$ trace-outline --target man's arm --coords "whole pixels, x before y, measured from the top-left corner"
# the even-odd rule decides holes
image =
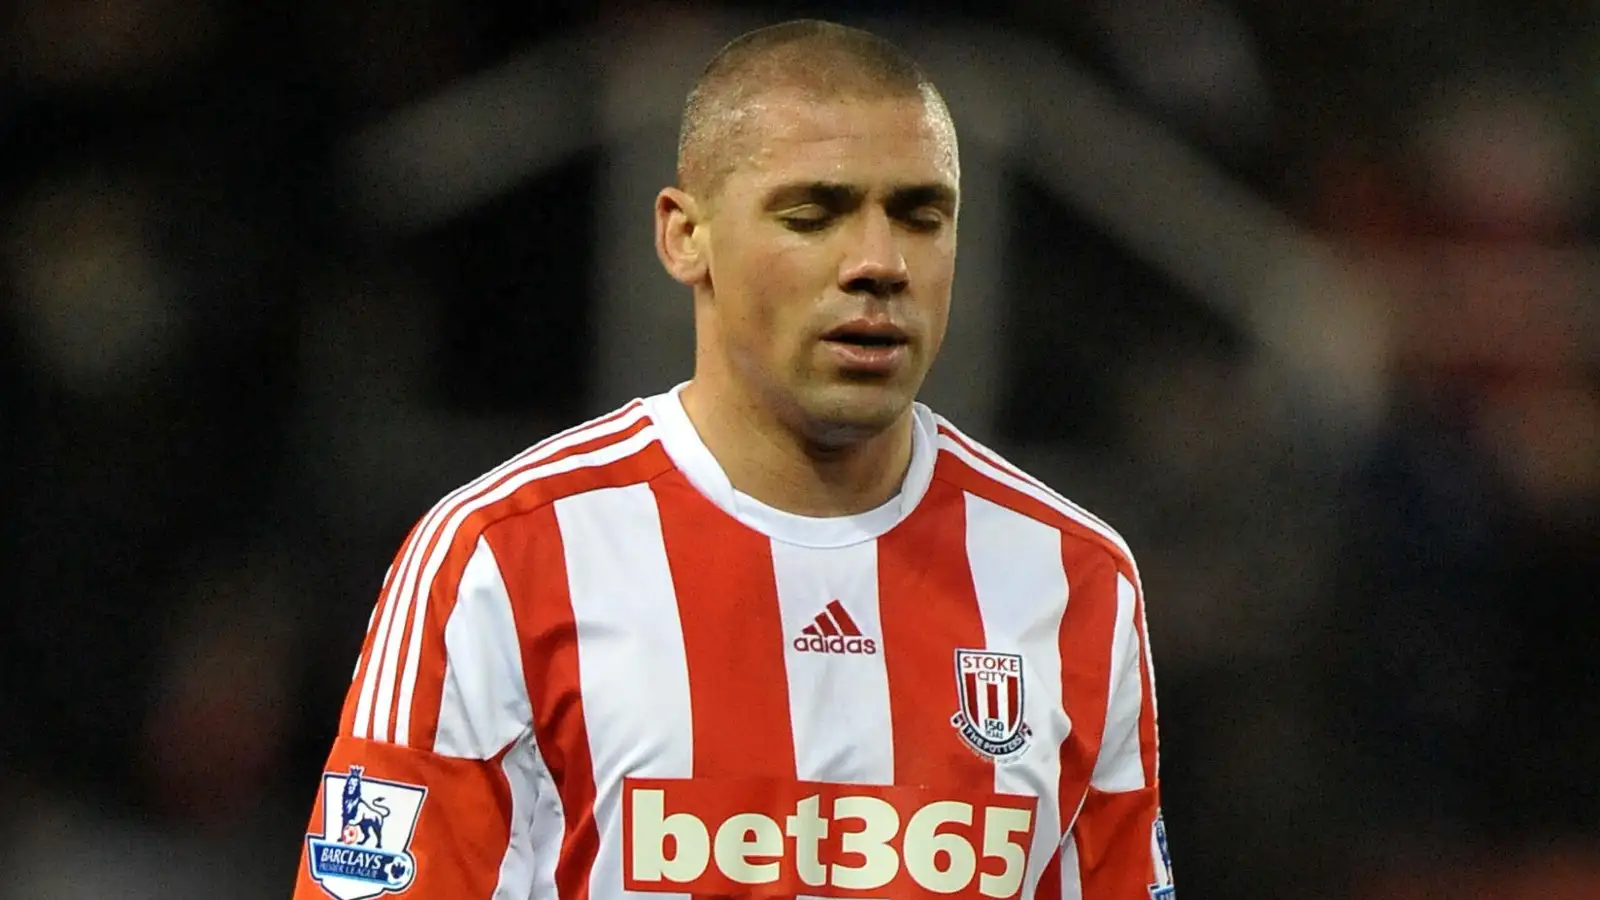
[[[1091,783],[1064,853],[1075,858],[1084,900],[1173,900],[1174,890],[1164,825],[1160,816],[1159,766],[1154,679],[1146,627],[1142,592],[1128,575],[1117,575],[1117,618],[1113,637],[1112,670],[1105,731]],[[1073,860],[1063,858],[1063,868],[1069,868]]]
[[[485,900],[509,885],[525,891],[533,872],[530,835],[519,824],[529,821],[542,764],[530,728],[531,715],[512,607],[498,566],[486,539],[472,534],[446,544],[419,524],[386,578],[340,719],[340,728],[318,784],[293,899],[371,897],[403,889],[414,900]]]

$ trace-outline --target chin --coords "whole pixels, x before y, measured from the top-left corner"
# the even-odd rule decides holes
[[[847,384],[831,386],[801,400],[800,406],[805,423],[804,431],[808,439],[823,447],[841,449],[872,438],[886,431],[900,421],[910,407],[915,394],[895,386]]]

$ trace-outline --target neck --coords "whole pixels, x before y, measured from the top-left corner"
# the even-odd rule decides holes
[[[802,429],[794,427],[758,399],[696,377],[679,395],[686,413],[704,443],[722,467],[734,489],[772,507],[798,515],[817,517],[853,515],[878,507],[893,497],[899,490],[909,467],[912,451],[913,418],[909,410],[889,428],[843,446],[823,447],[806,439]]]

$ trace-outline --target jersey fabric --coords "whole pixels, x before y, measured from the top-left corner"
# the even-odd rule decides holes
[[[715,895],[1169,900],[1174,892],[1159,802],[1155,693],[1139,577],[1127,545],[1111,528],[916,404],[912,460],[900,493],[882,507],[849,518],[805,518],[773,509],[735,491],[683,412],[679,387],[548,439],[446,497],[415,526],[385,578],[313,808],[294,898],[506,900]]]

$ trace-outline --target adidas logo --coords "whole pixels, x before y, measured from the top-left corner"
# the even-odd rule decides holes
[[[803,628],[800,636],[794,639],[793,646],[796,651],[830,654],[853,654],[872,655],[878,652],[877,642],[871,638],[863,637],[859,628],[839,601],[833,600],[814,618],[814,623]]]

